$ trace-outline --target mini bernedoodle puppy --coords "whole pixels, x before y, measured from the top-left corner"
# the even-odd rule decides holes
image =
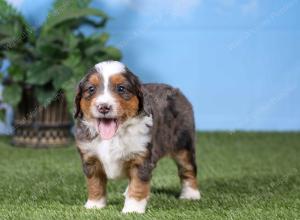
[[[146,208],[147,200],[149,199],[151,174],[159,159],[167,155],[174,159],[177,165],[182,187],[180,198],[193,200],[200,199],[200,193],[198,189],[196,177],[197,171],[195,159],[195,131],[193,111],[190,103],[179,90],[163,84],[141,84],[138,78],[122,63],[115,61],[105,61],[95,65],[79,83],[75,101],[75,115],[76,123],[75,134],[77,147],[82,159],[83,170],[87,180],[88,198],[85,208],[105,208],[107,195],[106,188],[107,180],[125,177],[129,178],[129,184],[124,194],[125,202],[122,212],[127,213],[133,212],[144,213]]]

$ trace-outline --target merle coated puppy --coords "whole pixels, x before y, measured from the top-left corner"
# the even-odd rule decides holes
[[[196,176],[197,170],[195,159],[195,131],[193,111],[190,103],[179,90],[163,84],[141,84],[137,77],[122,63],[115,61],[107,61],[96,64],[79,83],[75,101],[76,113],[75,111],[76,126],[75,133],[77,146],[82,159],[83,169],[87,180],[88,194],[88,199],[85,205],[86,208],[103,208],[106,204],[106,184],[108,179],[129,178],[129,184],[125,192],[125,203],[122,212],[127,213],[131,212],[144,213],[150,192],[150,186],[151,174],[159,159],[167,155],[174,159],[178,167],[178,171],[182,186],[180,199],[200,199],[200,193],[198,189]]]

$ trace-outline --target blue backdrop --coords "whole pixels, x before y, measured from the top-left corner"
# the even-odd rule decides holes
[[[145,82],[164,82],[180,88],[193,103],[196,117],[197,128],[204,130],[242,129],[247,130],[300,130],[300,0],[267,0],[263,1],[255,0],[167,0],[163,1],[155,0],[150,1],[120,0],[113,0],[101,1],[94,1],[92,5],[103,9],[112,17],[106,29],[111,35],[110,43],[120,48],[124,56],[123,61]],[[9,0],[18,7],[31,23],[38,25],[45,19],[47,12],[51,7],[52,0],[35,1],[25,0]]]

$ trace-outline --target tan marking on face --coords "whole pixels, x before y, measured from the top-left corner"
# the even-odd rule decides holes
[[[98,73],[96,73],[92,74],[89,78],[89,82],[94,85],[99,85],[101,81],[100,76]]]
[[[131,98],[127,100],[124,98],[123,98],[116,90],[112,92],[113,95],[119,104],[118,111],[117,109],[119,116],[120,114],[120,118],[124,121],[127,119],[136,115],[138,111],[139,106],[139,102],[138,98],[135,94],[131,94]],[[128,84],[127,79],[121,74],[118,74],[111,76],[110,80],[111,86],[111,88],[115,89],[117,85],[126,85],[126,82],[128,86]],[[129,92],[128,89],[127,92]]]
[[[110,78],[110,81],[114,84],[116,84],[114,85],[125,83],[123,82],[127,80],[126,79],[122,74],[114,74],[116,75],[112,75]]]
[[[83,91],[82,97],[80,101],[80,107],[82,111],[86,118],[91,118],[91,106],[92,108],[94,101],[95,103],[95,99],[97,92],[94,94],[90,96],[89,95],[88,91]],[[102,82],[101,81],[100,75],[98,73],[94,73],[89,76],[88,81],[87,83],[96,87],[97,90]],[[85,89],[84,87],[83,89]]]
[[[186,150],[182,150],[180,151],[174,155],[173,156],[177,163],[179,167],[179,175],[181,179],[182,183],[184,181],[189,183],[190,187],[195,188],[193,189],[198,189],[197,183],[196,174],[194,171],[193,165],[191,164],[190,159],[190,152]]]
[[[128,196],[131,198],[133,198],[139,201],[148,197],[150,193],[150,183],[141,180],[138,175],[138,167],[144,162],[145,158],[145,156],[137,156],[136,158],[130,161],[126,164],[127,168],[127,172],[129,179]]]

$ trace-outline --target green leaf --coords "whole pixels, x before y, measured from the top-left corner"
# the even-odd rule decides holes
[[[5,102],[15,107],[18,105],[21,99],[22,95],[22,91],[21,87],[17,84],[14,84],[4,87],[3,94],[3,98],[4,102]]]
[[[55,0],[53,6],[53,8],[50,13],[55,13],[56,11],[56,14],[62,11],[62,9],[79,8],[84,8],[88,7],[88,6],[91,2],[91,0]]]
[[[55,59],[59,60],[67,58],[68,52],[64,45],[64,34],[60,31],[55,32],[57,33],[51,32],[46,36],[43,36],[38,39],[36,45],[36,50],[38,54],[38,56],[43,58],[43,59],[47,58],[52,60]]]
[[[70,55],[67,59],[63,60],[62,64],[67,67],[73,70],[74,71],[76,71],[76,68],[80,65],[82,61],[80,56],[80,52],[78,50],[74,50],[74,53],[70,54]]]
[[[73,8],[75,9],[70,8],[72,9],[67,9],[62,12],[64,13],[58,13],[54,16],[50,16],[48,20],[46,22],[43,28],[43,30],[44,34],[49,31],[49,30],[54,28],[56,26],[62,24],[62,23],[67,21],[74,20],[82,18],[89,16],[95,16],[100,17],[104,19],[107,19],[107,15],[102,11],[98,9],[90,8]]]
[[[80,40],[78,37],[72,34],[69,34],[68,38],[65,39],[69,42],[67,42],[70,49],[76,50],[79,42]]]
[[[122,57],[120,50],[114,47],[110,46],[105,48],[104,47],[104,51],[105,51],[107,55],[107,59],[116,60],[120,60]]]
[[[15,24],[12,25],[11,23],[6,23],[8,24],[0,24],[0,36],[1,36],[0,38],[1,40],[5,38],[6,37],[11,37],[15,38],[16,31]],[[19,34],[19,30],[17,30],[18,32]]]
[[[45,107],[49,105],[55,98],[57,93],[55,90],[47,89],[46,89],[42,87],[36,87],[35,90],[35,96],[36,96],[39,103],[41,105]]]
[[[33,36],[33,32],[31,27],[25,20],[22,15],[18,12],[10,5],[5,2],[7,1],[0,0],[0,12],[1,10],[0,19],[0,48],[1,46],[3,50],[4,49],[18,48],[19,44],[20,44],[25,41],[26,41]]]
[[[11,5],[6,2],[8,1],[0,0],[0,8],[1,12],[0,19],[1,23],[4,22],[4,24],[6,20],[9,19],[14,16],[18,16],[19,14],[15,8]]]
[[[50,81],[52,77],[48,72],[49,72],[49,65],[51,69],[51,65],[48,63],[43,62],[39,61],[31,66],[31,67],[27,72],[27,78],[26,83],[28,83],[34,85],[43,85]]]
[[[21,53],[17,51],[11,50],[4,52],[4,55],[9,59],[11,63],[15,65],[22,66],[24,67],[26,65],[25,58],[26,60],[25,54]]]
[[[23,68],[17,65],[11,64],[13,65],[9,66],[8,70],[9,74],[10,75],[12,80],[15,82],[21,82],[23,81],[25,76],[25,72]]]
[[[65,94],[69,111],[72,115],[73,111],[74,101],[75,99],[76,87],[78,83],[79,82],[75,79],[73,78],[64,83],[62,87]]]
[[[23,40],[24,36],[22,33],[21,29],[23,28],[19,24],[1,24],[0,27],[0,47],[4,49],[9,49],[14,48]]]
[[[72,77],[72,70],[68,67],[61,65],[51,65],[47,63],[39,62],[29,70],[27,76],[27,80],[26,82],[33,85],[43,85],[51,81],[53,82],[53,87],[57,90],[61,89],[62,84],[66,81],[71,77]]]
[[[71,69],[65,66],[59,65],[61,66],[53,66],[55,67],[50,70],[54,72],[52,73],[48,73],[51,74],[53,77],[53,84],[55,88],[56,89],[58,90],[62,88],[63,83],[64,83],[72,77],[73,73]]]
[[[85,55],[88,57],[91,57],[95,55],[96,54],[105,56],[104,55],[106,54],[103,48],[103,47],[100,46],[96,44],[91,44],[93,45],[88,45],[90,46],[86,47],[85,51]]]
[[[100,40],[100,44],[105,45],[105,44],[108,40],[110,36],[108,33],[104,32],[100,35],[99,40]]]

